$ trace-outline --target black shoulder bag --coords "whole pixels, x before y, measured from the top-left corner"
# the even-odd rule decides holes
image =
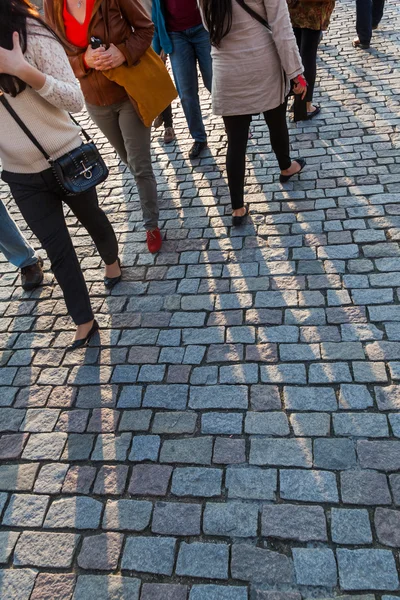
[[[72,196],[80,194],[96,186],[105,180],[108,175],[108,169],[96,146],[86,131],[82,127],[81,130],[86,140],[82,145],[71,151],[56,159],[52,159],[33,135],[11,106],[1,91],[0,93],[0,101],[11,116],[45,158],[49,164],[61,189],[62,193],[68,196]],[[70,115],[73,122],[80,127],[76,120]]]
[[[265,19],[255,11],[246,4],[244,0],[236,0],[237,3],[251,16],[265,27],[271,32],[271,28],[267,20]]]

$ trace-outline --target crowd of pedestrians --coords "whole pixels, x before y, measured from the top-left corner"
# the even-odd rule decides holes
[[[279,166],[281,184],[300,173],[305,166],[305,159],[291,157],[287,121],[287,105],[290,92],[306,103],[306,119],[313,119],[322,109],[313,102],[318,46],[335,6],[335,0],[154,0],[44,0],[44,20],[29,0],[0,0],[0,153],[3,180],[7,182],[21,214],[49,257],[54,274],[63,292],[68,311],[77,327],[71,350],[85,345],[97,329],[86,284],[64,218],[63,203],[67,204],[92,238],[105,265],[104,285],[110,289],[122,279],[117,240],[108,218],[99,206],[95,187],[71,196],[62,187],[54,169],[54,161],[63,159],[82,144],[79,130],[67,113],[79,112],[85,102],[88,113],[129,169],[135,179],[140,200],[149,251],[156,254],[162,246],[156,183],[151,160],[151,128],[143,116],[140,103],[128,85],[131,73],[136,76],[136,84],[140,89],[140,73],[169,60],[175,84],[193,142],[189,154],[190,159],[197,159],[207,147],[207,135],[202,116],[199,94],[198,67],[205,87],[212,93],[213,114],[222,116],[228,141],[226,164],[232,207],[232,226],[239,226],[250,211],[244,200],[245,156],[252,116],[262,113],[269,129],[272,148]],[[21,269],[22,287],[29,292],[43,282],[43,260],[33,251],[0,201],[0,249],[10,262]],[[356,0],[358,38],[352,43],[356,48],[367,49],[382,17],[384,0]],[[169,144],[176,138],[169,100],[155,116],[154,126],[164,126],[164,141]],[[49,160],[21,127],[19,119],[45,150]],[[80,176],[91,178],[91,171],[83,160]],[[143,89],[140,101],[151,92]]]

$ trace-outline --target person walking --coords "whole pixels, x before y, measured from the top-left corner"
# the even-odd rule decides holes
[[[306,94],[307,108],[307,118],[312,119],[320,113],[322,107],[313,104],[313,96],[316,78],[317,66],[317,53],[322,34],[329,26],[331,15],[335,6],[335,0],[323,0],[319,1],[301,0],[288,0],[289,10],[294,32],[304,67],[304,74],[308,85]]]
[[[356,26],[357,36],[353,41],[354,48],[369,49],[372,36],[372,31],[377,29],[382,19],[384,10],[385,0],[356,0]]]
[[[164,125],[164,143],[169,144],[173,142],[176,138],[175,132],[173,126],[173,120],[172,105],[170,105],[154,120],[154,128],[157,129]],[[142,0],[142,3],[151,19],[156,18],[156,16],[153,17],[153,0]],[[157,44],[157,48],[165,64],[167,60],[167,56],[164,51],[160,50],[160,46],[161,45]]]
[[[2,201],[0,199],[0,250],[9,262],[21,270],[21,280],[22,288],[26,291],[32,291],[41,285],[44,277],[43,272],[43,261],[41,257],[36,255],[35,251],[25,238],[19,228],[10,215]]]
[[[247,0],[246,4],[237,0],[199,0],[204,22],[210,33],[214,71],[212,97],[213,113],[223,117],[228,139],[226,166],[232,206],[232,225],[240,225],[248,213],[248,206],[244,204],[245,159],[251,116],[262,112],[269,129],[271,144],[281,169],[280,180],[282,184],[303,170],[306,162],[302,159],[292,160],[290,156],[288,131],[286,117],[287,97],[292,79],[295,93],[305,94],[307,84],[301,76],[303,68],[291,25],[287,5],[279,0]],[[267,29],[267,18],[271,30]]]
[[[103,72],[124,65],[131,67],[140,60],[152,42],[154,27],[145,10],[139,0],[78,0],[45,0],[44,5],[45,18],[66,46],[72,68],[81,85],[89,115],[112,145],[123,162],[127,164],[136,182],[144,219],[148,248],[151,253],[159,252],[162,244],[162,237],[158,226],[159,212],[156,181],[152,167],[151,150],[151,127],[146,126],[141,119],[134,102],[128,95],[124,87],[106,77]],[[96,39],[97,48],[93,49],[90,42],[92,37]],[[108,38],[110,45],[106,50],[105,44]]]
[[[189,130],[194,142],[189,152],[189,159],[197,159],[207,147],[207,136],[204,125],[200,106],[197,64],[200,70],[205,87],[210,93],[212,85],[212,68],[211,49],[209,35],[202,23],[201,16],[197,4],[197,0],[153,0],[152,16],[155,27],[153,46],[156,52],[163,56],[169,55],[174,78]]]
[[[0,157],[3,169],[2,178],[9,186],[16,203],[28,225],[47,253],[55,276],[62,289],[67,309],[77,327],[74,340],[69,349],[85,346],[98,329],[93,313],[88,292],[79,262],[68,231],[63,211],[63,203],[67,204],[78,220],[89,232],[105,264],[105,284],[109,289],[122,278],[118,257],[118,243],[110,222],[99,206],[95,188],[73,196],[66,195],[44,155],[32,142],[9,111],[13,110],[54,161],[77,149],[82,143],[78,129],[72,122],[67,111],[78,112],[83,108],[83,97],[62,46],[28,0],[0,0],[0,90],[4,96],[0,104]]]

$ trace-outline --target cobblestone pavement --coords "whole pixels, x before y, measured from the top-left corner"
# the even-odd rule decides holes
[[[86,234],[70,214],[68,219],[101,326],[101,340],[83,352],[66,355],[64,348],[73,328],[50,272],[44,289],[29,295],[21,293],[15,270],[1,262],[0,481],[0,596],[2,600],[294,600],[303,598],[400,599],[400,301],[400,70],[400,4],[388,2],[385,18],[369,52],[352,50],[354,2],[339,2],[331,29],[322,42],[319,62],[321,118],[290,129],[294,155],[306,157],[309,165],[299,180],[281,187],[263,123],[256,118],[249,144],[247,190],[253,216],[245,227],[231,231],[224,165],[225,141],[221,120],[210,117],[210,97],[204,96],[211,152],[193,165],[185,158],[190,144],[180,109],[175,120],[179,143],[165,149],[155,132],[154,149],[166,241],[161,255],[148,255],[133,181],[100,136],[96,136],[111,166],[112,174],[99,193],[120,238],[125,280],[111,295],[103,288],[101,262]],[[1,198],[8,200],[7,188],[1,186]]]

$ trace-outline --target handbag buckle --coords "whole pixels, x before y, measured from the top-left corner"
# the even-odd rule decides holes
[[[87,179],[89,180],[90,179],[93,177],[93,173],[92,172],[93,166],[86,167],[83,161],[81,161],[81,163],[83,170],[79,173],[80,177],[82,175]]]

